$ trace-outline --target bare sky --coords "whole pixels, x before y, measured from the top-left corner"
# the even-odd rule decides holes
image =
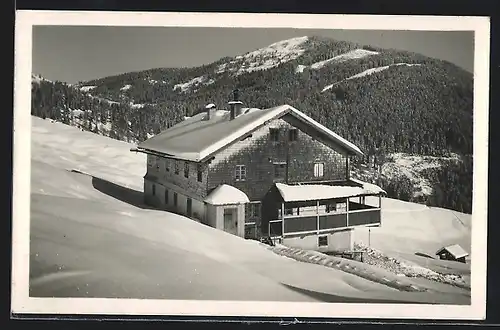
[[[266,46],[274,42],[292,37],[318,35],[340,40],[353,41],[368,45],[418,52],[424,55],[449,61],[473,73],[474,36],[472,31],[435,32],[431,31],[386,31],[334,30],[221,28],[163,27],[124,27],[104,26],[100,27],[82,26],[35,26],[33,30],[33,73],[40,74],[49,80],[57,80],[73,83],[128,72],[160,67],[188,67],[211,63],[225,56],[234,56]]]

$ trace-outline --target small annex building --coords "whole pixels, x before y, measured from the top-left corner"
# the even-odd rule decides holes
[[[226,184],[222,184],[213,190],[204,200],[206,211],[206,218],[205,223],[210,226],[244,238],[245,228],[245,205],[250,202],[248,196],[240,190],[232,186]]]
[[[442,260],[447,260],[456,261],[464,263],[466,263],[466,257],[470,254],[464,250],[460,245],[456,244],[453,245],[451,245],[444,247],[443,247],[436,252],[436,255]]]

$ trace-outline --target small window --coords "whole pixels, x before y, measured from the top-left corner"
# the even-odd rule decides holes
[[[285,211],[285,215],[293,215],[293,208],[286,208]]]
[[[326,211],[327,213],[332,212],[336,212],[337,210],[337,204],[335,203],[331,203],[333,204],[327,204],[326,207]]]
[[[147,159],[147,163],[148,167],[152,167],[153,165],[153,156],[149,155],[148,155]]]
[[[318,239],[318,246],[322,247],[323,246],[328,246],[328,236],[319,236]]]
[[[274,177],[278,179],[281,179],[285,177],[285,173],[286,167],[284,163],[275,163],[274,166]]]
[[[164,204],[167,205],[168,205],[169,201],[169,192],[166,188],[164,198]]]
[[[202,165],[198,165],[197,172],[197,178],[198,182],[202,182],[203,176],[203,172],[201,166]]]
[[[279,141],[279,129],[275,128],[271,128],[270,131],[270,140],[273,141]]]
[[[169,165],[170,161],[169,159],[165,159],[165,168],[166,172],[169,172],[170,168]]]
[[[152,195],[155,196],[156,194],[156,187],[154,183],[152,186]]]
[[[190,163],[186,162],[184,164],[184,176],[187,178],[189,178],[189,164]]]
[[[156,157],[156,167],[159,171],[160,165],[160,160],[161,158],[160,157]]]
[[[235,174],[235,180],[238,181],[244,181],[246,178],[246,166],[244,165],[236,165]]]
[[[175,161],[174,167],[175,165],[175,172],[174,170],[175,174],[176,174],[178,175],[180,170],[179,168],[180,166],[179,161]]]
[[[248,218],[260,218],[260,212],[261,204],[259,203],[249,203],[248,205],[247,203],[247,208],[246,212],[248,212]]]
[[[296,129],[290,129],[289,132],[289,141],[297,141],[298,134],[298,130]]]
[[[173,198],[173,202],[174,206],[177,206],[178,200],[178,194],[175,192],[174,191]]]
[[[314,177],[323,177],[324,173],[324,164],[322,163],[315,163],[314,166]]]

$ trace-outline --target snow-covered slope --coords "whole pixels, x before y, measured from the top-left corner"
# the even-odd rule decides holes
[[[331,63],[338,63],[350,60],[356,59],[360,59],[368,56],[380,54],[378,52],[362,49],[356,49],[333,57],[326,60],[320,61],[313,64],[311,66],[312,69],[319,69]]]
[[[309,37],[305,36],[280,41],[263,48],[235,57],[235,59],[218,67],[216,73],[233,72],[237,75],[249,72],[269,69],[277,66],[282,63],[296,59],[305,52],[304,43],[308,41]]]
[[[420,64],[419,64],[397,63],[396,64],[368,69],[347,78],[341,81],[329,85],[324,87],[322,91],[322,92],[326,91],[339,84],[345,81],[360,78],[371,75],[376,73],[381,72],[395,66],[406,66],[410,67],[415,66],[420,66]]]
[[[300,262],[276,255],[258,242],[245,240],[168,212],[152,210],[142,204],[142,178],[146,163],[144,155],[129,152],[132,145],[32,116],[32,137],[30,283],[31,295],[40,296],[113,297],[142,298],[253,300],[316,301],[404,301],[448,303],[467,303],[468,299],[462,292],[425,283],[429,292],[401,292],[387,286],[338,270]],[[394,217],[384,218],[390,229],[402,221],[407,205],[394,202],[396,207],[403,205],[398,220]],[[421,227],[419,233],[427,235],[425,228],[406,220],[406,234]],[[450,231],[449,225],[433,227],[437,232]],[[83,173],[72,172],[74,168]]]
[[[415,190],[414,197],[431,195],[433,191],[431,183],[427,180],[423,174],[424,171],[428,169],[436,169],[441,167],[444,162],[459,162],[460,160],[459,155],[453,154],[449,157],[441,157],[425,156],[409,155],[402,153],[394,153],[389,155],[390,160],[382,165],[381,170],[382,175],[391,178],[395,178],[401,176],[405,176],[414,184]]]

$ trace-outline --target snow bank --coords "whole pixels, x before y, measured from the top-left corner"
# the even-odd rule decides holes
[[[131,88],[133,86],[129,84],[127,84],[120,88],[121,91],[125,91]]]

